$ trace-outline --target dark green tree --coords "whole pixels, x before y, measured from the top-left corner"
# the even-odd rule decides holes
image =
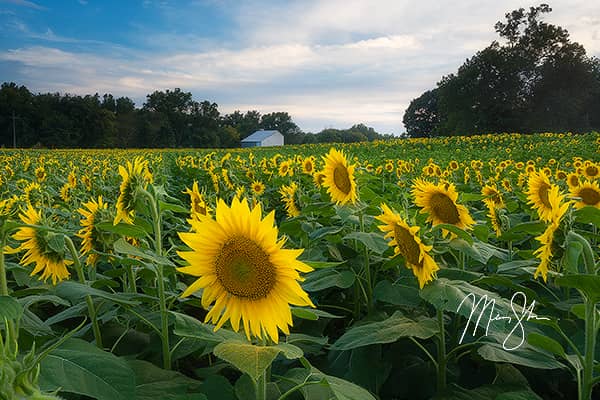
[[[542,16],[552,11],[547,4],[527,9],[522,8],[506,14],[506,21],[496,23],[495,28],[500,37],[500,41],[495,41],[466,61],[456,73],[443,77],[436,88],[413,100],[406,111],[403,119],[409,136],[456,135],[496,132],[574,131],[581,132],[600,128],[596,110],[600,91],[599,64],[597,59],[587,57],[585,50],[581,45],[570,41],[569,34],[565,29],[542,21]]]

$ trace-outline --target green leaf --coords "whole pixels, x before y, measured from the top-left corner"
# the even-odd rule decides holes
[[[135,400],[178,400],[189,399],[206,400],[206,396],[200,392],[202,382],[197,381],[175,371],[168,371],[160,368],[149,362],[141,360],[129,360],[128,364],[135,373],[135,380],[136,384],[135,395]]]
[[[600,209],[592,206],[586,206],[582,208],[574,211],[572,214],[575,219],[578,222],[586,224],[591,223],[595,225],[596,227],[600,227]]]
[[[477,351],[484,359],[494,362],[505,362],[540,369],[553,369],[562,368],[564,365],[545,354],[529,348],[524,348],[522,347],[513,351],[507,351],[503,349],[501,344],[495,343],[489,343],[481,346]]]
[[[189,213],[189,209],[177,204],[172,203],[168,203],[161,200],[158,201],[160,211],[172,211],[176,213],[181,213],[185,214]]]
[[[557,341],[551,338],[535,332],[533,332],[528,335],[527,340],[531,345],[538,347],[544,350],[549,352],[560,356],[566,359],[566,354],[564,349],[561,344]]]
[[[419,290],[415,287],[392,282],[385,280],[378,282],[375,288],[373,294],[375,300],[395,305],[418,306],[422,301],[419,295]]]
[[[340,271],[333,268],[329,268],[327,269],[317,270],[308,274],[305,281],[301,284],[304,290],[313,292],[336,286],[345,289],[353,285],[355,280],[355,275],[353,271],[347,270]]]
[[[252,380],[247,374],[243,374],[236,382],[234,386],[236,396],[238,400],[256,400],[256,386]]]
[[[65,245],[64,236],[63,234],[58,234],[50,232],[46,232],[48,233],[40,233],[47,235],[47,242],[49,247],[55,252],[60,254],[64,254]]]
[[[122,238],[120,238],[113,245],[115,252],[141,258],[152,263],[156,265],[165,265],[175,267],[175,265],[169,259],[165,257],[161,257],[149,251],[145,251],[134,246],[128,243]]]
[[[95,225],[96,228],[103,231],[116,234],[118,235],[136,238],[141,238],[146,237],[147,233],[144,229],[139,226],[120,222],[116,225],[114,225],[110,222],[103,222]]]
[[[226,341],[236,340],[244,343],[247,339],[242,335],[223,328],[222,328],[215,332],[213,325],[203,323],[196,319],[187,315],[175,312],[171,312],[171,314],[175,315],[175,325],[174,334],[183,337],[187,337],[197,339],[214,344],[220,343]]]
[[[458,227],[454,225],[450,224],[437,224],[432,228],[432,232],[434,232],[440,230],[446,230],[451,232],[455,234],[459,238],[465,241],[469,244],[472,245],[473,243],[473,239],[469,233]]]
[[[381,254],[387,250],[389,246],[386,241],[381,234],[373,232],[353,232],[343,237],[344,240],[356,240],[360,242],[364,245],[370,250],[376,254]]]
[[[329,388],[332,391],[333,397],[328,397],[339,400],[375,400],[377,399],[366,390],[359,386],[353,383],[337,377],[325,374],[312,366],[312,376],[318,380],[322,380]]]
[[[135,376],[133,371],[126,362],[110,353],[101,350],[88,342],[78,339],[69,339],[59,347],[50,352],[41,362],[40,387],[44,390],[55,390],[60,387],[62,391],[84,395],[100,400],[129,400],[135,397]]]
[[[579,260],[583,252],[583,246],[580,242],[571,240],[567,240],[567,243],[562,263],[564,267],[564,270],[570,273],[579,273]]]
[[[339,262],[332,262],[312,261],[301,261],[308,265],[314,269],[320,269],[336,267],[345,263],[345,261]]]
[[[135,300],[136,294],[118,293],[112,293],[97,289],[91,287],[74,281],[64,281],[57,285],[54,290],[59,297],[65,298],[70,300],[72,304],[76,303],[87,295],[91,295],[93,297],[97,297],[112,301],[113,302],[119,304],[132,306],[139,305],[140,301]]]
[[[255,382],[262,374],[271,364],[281,350],[273,346],[257,346],[247,343],[235,341],[226,341],[218,344],[213,351],[216,356],[228,362],[241,371],[248,374]]]
[[[9,296],[0,296],[0,321],[3,322],[5,318],[8,320],[16,320],[20,319],[23,313],[23,307],[18,301],[13,298]]]
[[[546,227],[546,223],[539,221],[529,221],[527,222],[520,223],[505,231],[507,232],[503,232],[499,239],[505,241],[512,241],[520,239],[528,235],[538,235],[542,233]]]
[[[555,281],[556,285],[564,287],[575,288],[584,293],[591,301],[596,302],[600,301],[600,276],[587,274],[571,274],[573,275],[568,275],[556,277]]]
[[[291,307],[291,311],[293,315],[299,318],[304,319],[311,320],[315,321],[322,317],[325,318],[344,318],[341,316],[335,315],[322,310],[296,307]]]
[[[437,321],[429,318],[421,318],[415,321],[405,317],[400,312],[396,312],[390,317],[382,321],[369,323],[354,327],[345,332],[332,346],[332,350],[349,350],[355,348],[374,344],[393,343],[404,337],[414,337],[422,339],[426,339],[435,335],[439,330]]]
[[[498,265],[497,270],[498,273],[515,272],[522,273],[521,268],[540,264],[538,259],[533,258],[525,260],[517,260],[508,262]],[[514,271],[518,269],[520,271]]]
[[[328,235],[335,234],[339,233],[343,228],[343,226],[326,226],[314,230],[310,232],[309,237],[310,240],[313,241],[320,239]]]

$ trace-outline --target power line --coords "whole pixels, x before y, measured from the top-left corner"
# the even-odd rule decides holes
[[[15,112],[13,109],[12,114],[12,119],[13,137],[13,148],[16,148],[16,120],[18,119],[22,119],[21,117],[17,117],[15,116]]]

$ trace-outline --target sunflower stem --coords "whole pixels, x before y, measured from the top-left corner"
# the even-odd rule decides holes
[[[128,282],[129,284],[127,285],[130,292],[132,293],[136,293],[137,289],[135,279],[136,279],[135,275],[135,271],[133,269],[133,265],[130,265],[126,267]]]
[[[89,293],[86,297],[86,302],[88,310],[88,313],[92,322],[92,328],[97,348],[103,349],[102,338],[100,329],[98,323],[96,312],[93,301]],[[80,260],[79,255],[72,241],[68,236],[64,235],[65,242],[73,260],[79,282],[86,286],[86,282],[82,267]]]
[[[594,384],[594,361],[596,338],[596,304],[593,299],[587,298],[585,302],[585,349],[583,375],[582,383],[581,385],[580,400],[587,400],[591,399],[592,392]]]
[[[367,313],[371,315],[372,307],[372,300],[373,294],[372,279],[370,267],[369,251],[368,246],[364,245],[365,268],[366,282],[367,288],[366,293],[367,309]],[[362,207],[359,213],[360,217],[359,222],[360,220],[360,228],[361,232],[365,232],[364,221],[364,215]]]
[[[0,242],[0,296],[9,296],[7,281],[6,271],[4,257],[4,248],[6,244],[6,236],[4,232],[1,233],[2,236]]]
[[[446,387],[446,383],[447,379],[446,374],[447,373],[446,368],[447,360],[445,338],[445,331],[443,313],[442,309],[437,309],[437,316],[439,327],[438,355],[437,370],[437,390],[439,394],[444,391]]]
[[[166,300],[164,282],[164,273],[163,266],[159,263],[157,266],[157,288],[159,297],[159,301],[161,320],[161,336],[163,359],[163,368],[167,370],[171,370],[171,355],[169,343],[168,316],[168,310],[166,304]],[[152,215],[155,235],[155,252],[158,256],[162,256],[162,245],[161,220],[157,202],[154,196],[145,189],[141,188],[141,193],[147,198]]]

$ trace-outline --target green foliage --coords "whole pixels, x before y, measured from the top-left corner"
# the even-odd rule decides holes
[[[494,26],[502,41],[495,41],[469,59],[454,73],[442,78],[435,89],[428,91],[412,101],[405,113],[404,120],[408,135],[412,137],[447,136],[494,132],[536,132],[559,131],[583,132],[600,128],[600,120],[596,111],[600,102],[600,63],[598,59],[588,57],[582,45],[570,41],[568,32],[563,28],[541,21],[542,16],[553,11],[548,5],[542,4],[527,11],[522,8],[506,14],[506,22],[499,22]]]

